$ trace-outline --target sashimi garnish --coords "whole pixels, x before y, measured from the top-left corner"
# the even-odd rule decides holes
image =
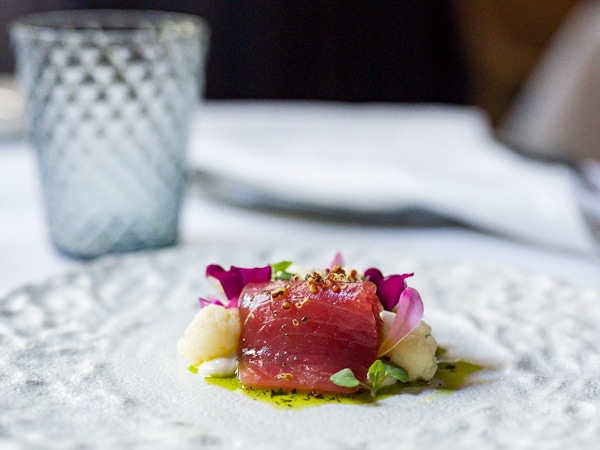
[[[406,279],[415,275],[413,273],[401,274],[402,275],[396,274],[384,276],[380,270],[376,268],[370,268],[365,271],[364,276],[366,280],[371,281],[377,285],[377,293],[384,308],[389,311],[393,311],[399,301],[403,291],[407,286]]]
[[[371,397],[375,397],[380,389],[385,386],[388,379],[391,378],[404,383],[408,382],[408,373],[403,369],[391,363],[377,359],[369,368],[366,384],[357,379],[352,370],[348,368],[343,369],[330,376],[331,381],[336,385],[351,388],[359,386],[370,392]]]
[[[216,264],[208,265],[206,275],[218,294],[199,299],[201,308],[211,307],[234,312],[236,316],[214,313],[195,318],[178,344],[178,351],[190,360],[193,371],[208,376],[239,376],[243,386],[267,389],[338,393],[343,394],[365,389],[374,397],[378,390],[391,383],[431,378],[438,366],[435,356],[436,341],[430,334],[431,327],[422,321],[423,303],[417,290],[407,285],[406,281],[414,273],[383,275],[380,269],[372,267],[362,273],[346,267],[342,254],[338,252],[326,268],[309,271],[297,267],[290,261],[282,261],[264,266],[247,268],[232,266],[227,270]],[[208,336],[201,331],[210,329],[227,333],[228,339],[239,339],[237,350],[207,349],[207,338],[217,348],[220,334]],[[232,373],[210,373],[212,366],[234,367]],[[223,323],[203,323],[204,317],[219,317]],[[232,363],[208,365],[215,358]],[[423,353],[406,358],[405,352],[410,350]],[[195,342],[202,335],[203,342]]]
[[[236,308],[239,296],[245,286],[250,283],[255,282],[262,282],[271,280],[272,270],[271,266],[252,268],[243,268],[232,266],[227,271],[217,264],[212,264],[207,267],[206,272],[206,277],[213,285],[218,293],[224,298],[220,299],[216,297],[209,297],[209,299],[200,298],[200,302],[202,306],[209,304],[219,304],[229,308]]]

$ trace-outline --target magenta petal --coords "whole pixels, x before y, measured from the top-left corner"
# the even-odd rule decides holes
[[[395,307],[398,302],[400,297],[406,286],[403,275],[393,275],[385,278],[379,282],[377,292],[382,304],[386,310],[390,311]]]
[[[364,272],[365,279],[374,283],[377,285],[384,278],[382,273],[379,269],[375,268],[369,268]]]
[[[213,304],[221,306],[228,308],[233,307],[228,304],[229,305],[225,305],[221,300],[216,297],[212,296],[214,297],[210,297],[207,299],[201,297],[199,300],[201,308],[203,308],[206,306]],[[236,303],[236,308],[237,306],[237,301]]]
[[[222,288],[226,298],[231,301],[235,301],[237,305],[237,300],[244,287],[248,284],[254,282],[265,282],[270,281],[271,275],[271,266],[256,268],[242,268],[233,266],[228,270],[224,270],[220,265],[208,265],[206,271],[206,276],[217,280]],[[233,307],[228,304],[227,307]]]
[[[329,270],[333,269],[333,267],[337,264],[341,267],[345,266],[344,265],[344,260],[342,255],[341,252],[337,252],[334,257],[329,266],[328,267]]]
[[[253,268],[243,268],[232,266],[231,269],[233,271],[237,271],[241,274],[242,278],[242,290],[248,283],[254,283],[267,282],[271,280],[272,268],[269,264],[269,266]]]
[[[396,306],[403,291],[406,287],[406,278],[413,276],[413,273],[383,277],[382,272],[375,268],[371,268],[365,271],[365,279],[376,284],[377,288],[377,294],[385,310],[392,311],[395,306]]]
[[[226,306],[225,305],[226,309],[234,308],[238,308],[239,300],[239,295],[237,298],[233,299],[232,298]]]
[[[387,353],[395,347],[405,337],[418,326],[422,318],[424,310],[422,300],[417,290],[410,287],[406,287],[400,296],[398,304],[398,310],[389,332],[381,344],[378,351],[378,355],[381,356]]]
[[[210,278],[215,278],[220,284],[227,299],[237,298],[241,292],[244,286],[242,274],[237,270],[232,270],[226,271],[220,265],[208,265],[206,271],[206,276]]]

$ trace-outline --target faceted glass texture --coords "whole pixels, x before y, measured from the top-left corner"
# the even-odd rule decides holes
[[[55,245],[63,252],[78,257],[95,257],[106,253],[130,251],[173,244],[177,239],[179,209],[185,178],[185,162],[189,123],[203,91],[204,67],[209,29],[201,19],[189,15],[155,12],[97,11],[62,11],[28,16],[13,25],[11,32],[17,58],[17,73],[27,99],[29,136],[38,156],[49,229]]]

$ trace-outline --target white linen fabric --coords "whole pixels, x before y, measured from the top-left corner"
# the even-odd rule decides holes
[[[571,251],[593,254],[598,252],[598,245],[580,208],[577,194],[581,185],[578,174],[568,166],[528,159],[512,151],[495,139],[486,115],[479,108],[432,105],[335,104],[329,103],[274,101],[205,103],[200,111],[199,125],[193,133],[190,157],[191,166],[214,177],[232,181],[245,190],[247,198],[266,197],[281,204],[311,206],[316,209],[339,209],[361,213],[398,213],[409,210],[423,210],[494,234]]]

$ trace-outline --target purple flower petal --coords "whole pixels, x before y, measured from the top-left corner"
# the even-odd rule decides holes
[[[345,266],[344,265],[344,260],[342,255],[341,252],[337,252],[334,257],[328,268],[330,270],[337,264],[341,267]]]
[[[227,299],[237,298],[243,289],[243,278],[241,273],[237,270],[232,269],[228,271],[224,270],[220,265],[211,265],[207,266],[206,273],[207,278],[211,279],[211,278],[215,279],[222,289]]]
[[[271,280],[271,266],[255,268],[243,268],[232,266],[229,271],[224,269],[220,266],[215,264],[207,266],[206,273],[207,278],[221,288],[225,296],[229,301],[226,307],[237,307],[237,300],[243,289],[247,284],[255,282],[266,282]]]
[[[254,283],[267,282],[271,280],[272,268],[269,264],[269,266],[253,268],[243,268],[232,266],[231,269],[233,271],[237,271],[241,274],[242,278],[242,290],[248,283]]]
[[[392,350],[405,337],[418,326],[422,318],[424,309],[422,301],[418,291],[410,287],[406,287],[400,296],[398,304],[398,310],[391,327],[390,331],[381,344],[378,351],[378,356],[382,356]]]
[[[389,311],[392,311],[397,304],[402,293],[406,287],[406,279],[414,275],[414,273],[398,275],[392,275],[384,277],[380,270],[373,268],[365,270],[365,279],[376,284],[377,288],[377,294],[384,308]]]
[[[213,304],[220,306],[223,306],[227,308],[233,307],[229,304],[230,302],[228,304],[224,304],[219,298],[212,296],[207,299],[201,297],[199,300],[201,308],[203,308],[206,306]],[[237,302],[236,305],[237,307]]]
[[[364,275],[366,280],[371,281],[377,285],[384,278],[382,273],[379,269],[375,268],[370,268],[365,271]]]

